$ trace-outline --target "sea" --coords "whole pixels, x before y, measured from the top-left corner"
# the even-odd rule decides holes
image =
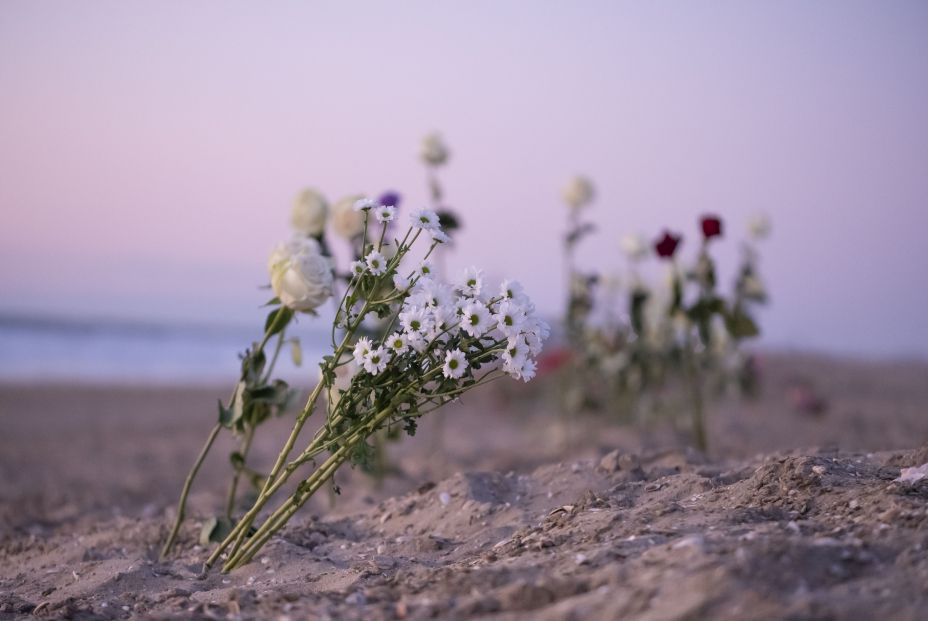
[[[236,380],[240,367],[240,354],[253,342],[262,336],[260,325],[252,326],[237,325],[35,316],[22,314],[0,314],[0,383],[73,382],[99,384],[184,384],[195,385],[225,383]],[[318,376],[317,363],[325,352],[330,350],[330,334],[307,321],[288,330],[287,337],[296,336],[300,339],[303,362],[299,368],[293,364],[289,342],[281,351],[274,375],[290,381],[314,382]]]

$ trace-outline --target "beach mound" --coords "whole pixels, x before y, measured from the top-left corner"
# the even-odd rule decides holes
[[[250,565],[231,574],[199,574],[205,551],[195,544],[198,529],[192,521],[184,532],[178,558],[164,563],[157,561],[157,548],[167,529],[167,516],[117,517],[46,536],[6,537],[0,550],[0,619],[32,614],[60,618],[255,618],[410,619],[474,617],[552,619],[623,618],[650,619],[723,618],[780,619],[880,618],[921,619],[927,603],[928,557],[923,550],[928,533],[928,479],[898,482],[902,467],[924,458],[925,450],[863,454],[821,451],[771,455],[744,462],[717,464],[680,452],[638,455],[616,451],[598,459],[546,465],[526,473],[464,472],[352,513],[297,519]]]
[[[0,386],[4,426],[0,445],[0,621],[31,616],[59,619],[467,619],[922,619],[928,607],[928,486],[919,467],[928,462],[928,364],[862,363],[800,356],[766,359],[764,396],[758,400],[714,403],[709,419],[709,456],[686,449],[687,437],[672,426],[629,428],[598,412],[567,421],[554,410],[542,384],[484,391],[424,421],[415,437],[388,446],[390,473],[380,482],[347,467],[337,475],[341,496],[319,493],[250,565],[229,575],[200,573],[208,551],[198,545],[201,524],[223,506],[234,439],[222,435],[198,477],[174,558],[162,563],[157,555],[172,519],[179,487],[215,416],[215,401],[228,387]],[[281,417],[270,422],[255,441],[249,463],[266,470],[291,425]],[[811,411],[792,398],[798,380],[829,406]]]

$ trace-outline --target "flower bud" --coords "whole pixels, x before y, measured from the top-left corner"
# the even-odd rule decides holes
[[[314,189],[308,188],[299,193],[295,199],[291,213],[291,224],[295,231],[308,236],[318,236],[323,232],[328,214],[328,204],[323,195]]]
[[[328,258],[321,254],[319,243],[312,239],[296,239],[288,243],[277,246],[272,253],[268,265],[272,289],[283,305],[297,311],[314,311],[331,296],[333,279],[332,266]]]
[[[442,165],[448,161],[450,153],[447,147],[438,133],[431,133],[424,138],[420,146],[420,157],[427,165],[438,166]]]
[[[706,215],[701,218],[700,224],[705,239],[708,240],[714,237],[720,237],[722,234],[722,221],[718,216],[710,215]]]
[[[742,294],[746,297],[751,299],[762,300],[766,298],[766,289],[760,278],[754,275],[748,275],[742,279],[741,286]]]
[[[759,241],[765,239],[770,235],[771,229],[771,223],[768,217],[764,214],[756,214],[748,221],[748,232],[752,238]]]
[[[639,261],[645,258],[648,252],[648,246],[646,241],[639,235],[630,235],[623,236],[620,242],[622,250],[631,261]]]
[[[365,197],[362,195],[351,195],[341,199],[335,203],[332,209],[332,225],[334,230],[339,236],[350,240],[362,234],[363,234],[365,213],[354,209],[355,204]]]
[[[594,188],[592,183],[588,178],[581,176],[576,176],[570,182],[566,188],[562,191],[562,197],[566,204],[572,209],[577,210],[589,204],[594,199]]]

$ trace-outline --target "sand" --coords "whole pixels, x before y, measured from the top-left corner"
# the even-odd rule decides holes
[[[197,482],[176,557],[160,563],[157,549],[169,526],[180,484],[214,417],[215,400],[228,388],[116,387],[4,385],[0,395],[0,620],[35,615],[50,618],[493,619],[921,619],[928,603],[928,482],[896,482],[902,468],[928,463],[928,363],[865,363],[794,354],[764,356],[765,392],[758,402],[727,400],[711,407],[709,455],[685,449],[685,437],[664,425],[642,430],[618,426],[607,416],[590,415],[571,421],[568,431],[552,409],[551,385],[493,387],[421,425],[420,434],[390,448],[392,472],[380,485],[357,471],[338,474],[342,494],[334,504],[322,493],[247,567],[228,575],[199,573],[206,552],[197,543],[200,522],[221,508],[232,442],[222,441]],[[256,443],[256,466],[267,466],[288,429],[288,420],[277,420]],[[797,387],[824,400],[824,412],[797,409]]]

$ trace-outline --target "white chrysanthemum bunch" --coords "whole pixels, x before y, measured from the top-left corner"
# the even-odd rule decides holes
[[[364,463],[369,454],[368,439],[379,430],[399,428],[414,434],[417,419],[481,384],[507,376],[527,382],[535,376],[537,358],[550,327],[536,315],[535,307],[518,282],[507,280],[498,287],[490,286],[481,270],[469,267],[451,284],[436,279],[428,256],[448,239],[434,210],[420,209],[410,213],[408,227],[401,238],[391,235],[398,216],[396,208],[362,197],[354,201],[350,210],[359,217],[359,260],[354,261],[332,325],[332,352],[320,362],[320,381],[310,396],[252,508],[236,524],[206,562],[209,567],[225,554],[225,572],[247,563],[277,530],[347,461]],[[302,302],[314,297],[304,287],[306,279],[285,273],[285,268],[305,276],[301,254],[280,252],[272,262],[272,277],[293,288],[274,287]],[[294,454],[295,445],[304,424],[322,395],[326,394],[326,422],[302,451]],[[295,492],[253,531],[254,520],[285,483],[305,468]],[[409,254],[421,240],[429,244],[423,258],[413,262]],[[362,336],[362,325],[369,326],[371,318],[379,318],[380,334]]]
[[[395,275],[394,291],[398,294],[395,330],[377,344],[366,338],[359,339],[353,350],[354,362],[367,373],[376,377],[390,368],[392,372],[414,373],[440,367],[445,380],[476,378],[475,371],[485,369],[480,378],[497,371],[526,382],[534,377],[536,365],[534,359],[540,352],[543,340],[550,334],[547,324],[535,315],[534,305],[516,281],[507,281],[494,296],[485,293],[483,271],[470,267],[456,286],[438,282],[416,270],[405,276]]]

